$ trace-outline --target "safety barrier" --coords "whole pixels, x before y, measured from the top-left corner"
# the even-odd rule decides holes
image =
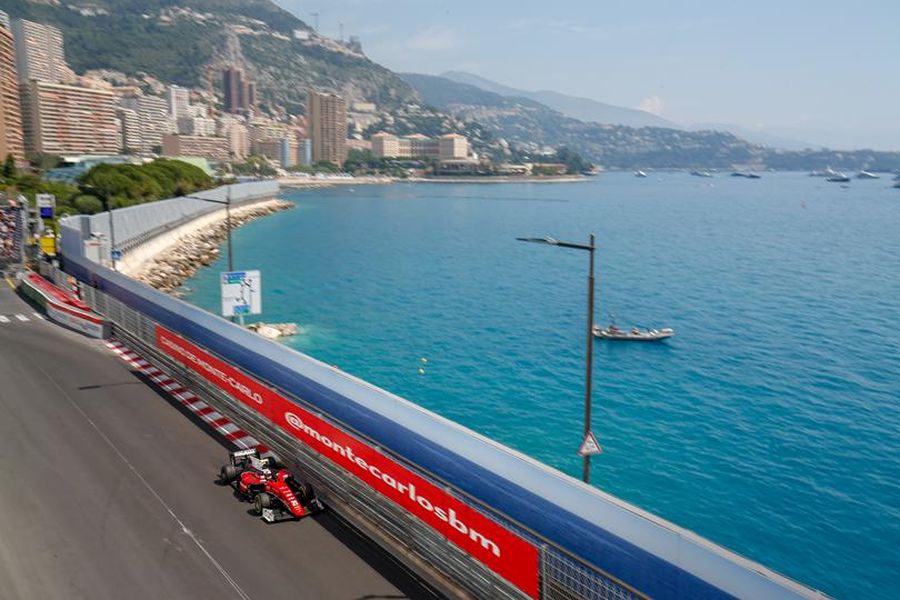
[[[92,337],[102,339],[109,336],[109,325],[100,317],[90,311],[89,307],[63,289],[49,282],[36,273],[26,271],[21,274],[20,287],[22,293],[43,308],[49,318],[53,321]]]
[[[259,181],[223,186],[215,189],[198,192],[191,197],[181,197],[118,209],[89,216],[81,216],[68,219],[70,226],[77,227],[85,234],[110,239],[110,218],[115,239],[115,250],[127,252],[159,235],[206,214],[221,210],[230,201],[233,207],[276,196],[280,187],[276,181]]]
[[[448,594],[478,598],[540,598],[550,600],[625,598],[822,598],[817,593],[666,522],[338,370],[264,339],[188,304],[169,297],[83,259],[77,232],[64,225],[62,245],[68,271],[81,279],[85,301],[113,323],[116,335],[274,450],[308,477],[335,511]]]

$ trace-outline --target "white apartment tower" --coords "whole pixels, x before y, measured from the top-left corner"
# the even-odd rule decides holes
[[[26,83],[32,80],[37,80],[52,83],[68,83],[71,73],[65,61],[63,41],[63,36],[60,30],[52,26],[33,22],[22,19],[14,19],[12,23],[12,30],[15,41],[16,59],[18,76],[21,83]]]

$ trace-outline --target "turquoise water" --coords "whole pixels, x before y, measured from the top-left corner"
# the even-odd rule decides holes
[[[759,181],[722,177],[706,180],[673,173],[637,179],[628,174],[606,174],[588,183],[485,185],[398,184],[289,193],[298,209],[254,222],[235,233],[236,267],[263,270],[264,321],[297,321],[307,332],[289,344],[579,477],[579,446],[582,414],[586,253],[515,242],[514,237],[544,235],[586,243],[589,232],[597,233],[600,301],[598,319],[614,313],[620,326],[672,326],[677,337],[660,345],[596,343],[594,426],[605,452],[593,461],[592,480],[600,487],[777,570],[838,597],[896,598],[900,590],[900,194],[885,181],[855,181],[846,188],[800,174],[768,174]],[[189,300],[216,311],[221,261],[191,280]]]

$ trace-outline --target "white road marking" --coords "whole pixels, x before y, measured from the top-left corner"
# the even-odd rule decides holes
[[[42,368],[38,365],[37,367],[54,386],[59,390],[61,394],[112,450],[169,515],[212,565],[220,575],[230,586],[241,600],[251,600],[250,596],[246,593],[210,552],[193,531],[191,531],[171,507],[126,457],[114,443],[71,397],[58,382],[54,379]]]
[[[31,314],[35,315],[33,316],[40,320],[45,320],[45,317],[42,315],[38,313],[35,312]]]
[[[29,320],[25,315],[21,314],[16,314],[15,317],[20,321],[29,321]]]
[[[0,323],[9,323],[10,321],[11,320],[7,317],[2,315],[0,315]]]

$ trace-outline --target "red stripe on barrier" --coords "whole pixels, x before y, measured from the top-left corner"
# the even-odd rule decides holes
[[[342,431],[256,380],[181,337],[157,325],[156,330],[157,349],[195,372],[233,398],[264,416],[277,426],[429,525],[458,547],[533,598],[538,598],[538,550],[534,545],[386,455],[358,439]]]

